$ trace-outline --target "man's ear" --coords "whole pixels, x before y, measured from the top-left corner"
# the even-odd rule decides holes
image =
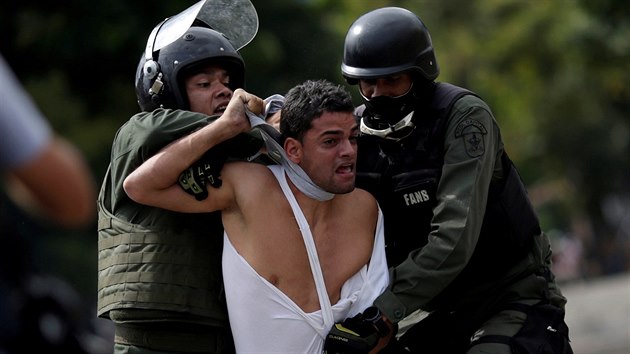
[[[297,164],[301,163],[302,151],[302,144],[298,140],[293,138],[287,137],[284,142],[283,146],[287,156],[291,161]]]

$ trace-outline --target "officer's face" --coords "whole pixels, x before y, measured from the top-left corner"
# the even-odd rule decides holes
[[[209,115],[222,114],[225,110],[233,92],[228,86],[230,78],[226,70],[215,64],[208,64],[195,73],[185,79],[185,86],[189,101],[191,111],[203,113]]]
[[[373,79],[361,79],[359,82],[359,87],[364,97],[370,99],[379,96],[397,97],[403,95],[408,92],[411,87],[413,81],[411,75],[405,72],[381,78]]]

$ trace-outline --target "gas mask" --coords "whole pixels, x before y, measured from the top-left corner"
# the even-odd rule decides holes
[[[403,139],[411,134],[415,128],[415,124],[412,122],[415,97],[413,83],[409,90],[405,93],[399,96],[394,97],[384,96],[379,96],[369,99],[361,93],[366,102],[366,109],[361,120],[360,129],[362,133],[385,139],[397,141]]]

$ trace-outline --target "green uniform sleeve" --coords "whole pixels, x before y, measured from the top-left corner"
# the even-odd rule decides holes
[[[112,152],[112,162],[123,157],[130,160],[135,160],[144,161],[154,154],[167,144],[183,136],[208,124],[213,118],[203,114],[189,111],[162,109],[158,109],[152,112],[143,112],[135,115],[121,127],[116,136]]]
[[[130,118],[117,132],[112,146],[111,159],[111,195],[112,212],[116,211],[127,204],[127,198],[122,186],[124,179],[137,167],[169,143],[181,137],[210,123],[214,118],[204,114],[180,110],[158,109],[151,112],[141,112]]]
[[[500,155],[503,149],[498,127],[488,106],[477,97],[469,95],[462,98],[455,103],[448,121],[444,143],[444,164],[437,191],[437,204],[433,211],[432,228],[427,244],[421,249],[411,250],[410,257],[398,266],[391,270],[390,290],[381,295],[374,303],[393,321],[397,322],[418,309],[424,309],[427,304],[451,283],[467,264],[475,248],[483,221],[489,186],[495,170],[500,171]]]

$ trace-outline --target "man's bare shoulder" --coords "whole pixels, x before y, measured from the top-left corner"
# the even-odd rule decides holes
[[[267,167],[267,166],[259,163],[243,161],[232,161],[225,164],[221,172],[221,175],[228,179],[232,179],[238,183],[242,183],[246,180],[252,180],[263,177],[272,177],[272,173]]]
[[[364,255],[363,261],[367,261],[372,251],[373,242],[379,219],[378,206],[376,199],[367,191],[360,189],[356,189],[351,192],[346,194],[336,196],[344,201],[336,207],[335,217],[342,221],[344,237],[339,238],[340,246],[345,242],[349,242],[346,246],[352,245],[356,252]]]
[[[378,212],[378,205],[376,199],[370,193],[362,189],[356,188],[350,193],[342,195],[345,201],[346,205],[351,205],[352,207],[347,208],[352,211],[353,214],[356,214],[362,218],[368,217],[376,219]]]
[[[353,198],[357,198],[357,200],[374,207],[375,209],[376,207],[376,200],[372,194],[367,191],[363,189],[357,188],[356,187],[352,193],[353,197]]]
[[[277,190],[280,190],[276,179],[272,171],[266,165],[254,162],[237,161],[226,163],[221,173],[224,184],[227,183],[242,197],[246,197],[252,201],[257,196],[269,194],[276,190],[275,186],[278,186]]]

